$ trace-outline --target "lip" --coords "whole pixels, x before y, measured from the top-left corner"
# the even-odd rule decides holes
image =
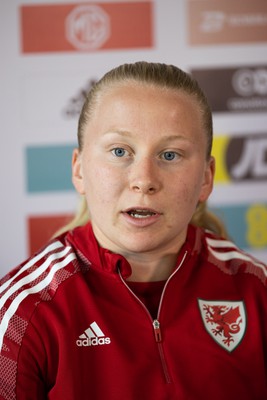
[[[162,213],[152,208],[139,206],[133,206],[122,211],[121,213],[124,218],[127,222],[133,226],[138,227],[146,227],[156,223],[159,219],[161,217]],[[132,217],[129,213],[134,210],[146,211],[150,213],[152,214],[146,217],[138,218]]]

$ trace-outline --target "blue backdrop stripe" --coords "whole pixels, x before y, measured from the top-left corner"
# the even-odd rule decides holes
[[[231,239],[232,239],[238,247],[245,249],[264,249],[267,245],[267,203],[257,203],[253,204],[249,204],[222,206],[211,207],[211,210],[223,220],[226,226]]]
[[[29,193],[57,191],[70,191],[74,190],[71,180],[71,157],[74,145],[50,145],[48,146],[31,146],[26,148],[26,163],[27,185],[27,192]]]

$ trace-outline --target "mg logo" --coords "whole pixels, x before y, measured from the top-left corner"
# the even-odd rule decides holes
[[[236,71],[233,75],[232,79],[232,83],[233,87],[237,94],[241,96],[251,96],[255,95],[262,96],[267,95],[267,69],[259,68],[255,70],[247,69],[241,69]]]
[[[104,11],[101,7],[94,5],[82,5],[73,9],[66,19],[66,36],[68,41],[75,47],[80,50],[92,50],[101,47],[106,41],[109,37],[110,33],[110,22],[109,17]]]

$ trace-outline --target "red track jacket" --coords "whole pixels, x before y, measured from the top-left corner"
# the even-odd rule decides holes
[[[186,241],[178,257],[176,269],[165,285],[161,298],[157,319],[153,321],[147,309],[127,285],[126,279],[132,271],[125,258],[98,247],[89,223],[52,241],[36,255],[15,269],[1,281],[0,294],[0,399],[39,400],[45,399],[58,400],[150,400],[178,399],[183,400],[260,400],[267,399],[266,377],[267,363],[267,325],[266,266],[243,253],[232,244],[200,229],[190,225]]]

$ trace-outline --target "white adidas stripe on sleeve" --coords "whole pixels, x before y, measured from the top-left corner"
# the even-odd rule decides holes
[[[31,267],[42,258],[51,251],[53,251],[57,249],[57,248],[64,247],[62,243],[58,241],[57,241],[46,247],[43,251],[33,258],[20,269],[17,273],[17,274],[7,281],[1,286],[0,287],[0,293],[2,293],[12,282],[14,280],[21,274],[29,268]]]
[[[16,312],[19,306],[24,299],[31,294],[34,294],[39,292],[49,285],[53,278],[56,272],[63,268],[76,258],[76,256],[73,252],[66,257],[66,258],[61,261],[54,264],[49,272],[44,279],[34,286],[30,288],[26,289],[18,294],[16,298],[11,303],[4,315],[0,325],[0,352],[3,344],[3,338],[7,330],[8,326],[10,320]],[[53,260],[58,258],[55,253]],[[69,251],[71,247],[66,247],[67,251]],[[51,261],[50,263],[45,266],[49,267],[51,265]],[[62,253],[61,256],[62,258]]]

